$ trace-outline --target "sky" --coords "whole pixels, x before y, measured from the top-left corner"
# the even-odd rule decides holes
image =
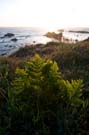
[[[0,0],[0,26],[13,27],[45,27],[49,28],[50,27],[55,28],[59,28],[76,27],[89,27],[89,0]]]

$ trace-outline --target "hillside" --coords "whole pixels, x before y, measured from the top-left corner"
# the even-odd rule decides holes
[[[15,53],[10,56],[10,57],[15,58],[21,59],[25,60],[30,58],[34,56],[36,54],[38,54],[43,57],[50,58],[56,61],[59,65],[61,70],[65,75],[65,76],[68,80],[70,78],[79,79],[83,79],[86,84],[88,85],[89,83],[87,80],[89,79],[88,75],[89,71],[89,41],[87,38],[87,40],[80,42],[76,44],[72,44],[58,43],[52,42],[48,43],[45,45],[39,44],[35,46],[36,45],[27,46],[23,48],[19,48],[21,49],[19,50]]]
[[[33,135],[39,135],[43,134],[48,135],[57,135],[61,134],[72,135],[88,135],[89,133],[89,92],[89,39],[85,40],[76,44],[70,44],[50,42],[45,45],[41,44],[36,45],[26,46],[24,48],[20,48],[17,52],[8,57],[1,57],[0,60],[0,103],[1,101],[0,108],[0,122],[1,120],[0,127],[0,135],[11,134],[16,135],[26,135],[27,133]]]

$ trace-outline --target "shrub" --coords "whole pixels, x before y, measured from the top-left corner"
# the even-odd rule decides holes
[[[11,88],[9,91],[10,106],[11,116],[11,131],[13,135],[17,134],[18,135],[26,134],[37,135],[35,134],[44,135],[58,135],[73,135],[77,134],[79,135],[80,131],[80,118],[81,110],[83,106],[83,101],[81,97],[82,95],[81,86],[82,88],[82,81],[80,80],[72,80],[70,83],[68,80],[64,80],[62,75],[59,70],[57,63],[50,60],[46,60],[41,58],[39,55],[35,55],[35,57],[29,61],[25,63],[24,68],[17,68],[16,72],[16,76],[14,80]]]

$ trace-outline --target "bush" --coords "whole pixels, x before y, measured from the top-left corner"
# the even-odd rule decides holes
[[[42,59],[39,55],[35,55],[35,57],[29,61],[25,63],[24,67],[22,68],[17,68],[15,78],[9,91],[10,111],[11,115],[11,119],[10,123],[11,127],[11,133],[14,135],[21,135],[25,134],[38,135],[77,135],[81,134],[80,125],[81,120],[80,119],[81,113],[83,109],[83,106],[84,102],[82,99],[82,89],[81,91],[82,85],[82,81],[80,80],[75,80],[67,81],[69,80],[64,80],[62,75],[59,70],[57,63],[54,61]]]

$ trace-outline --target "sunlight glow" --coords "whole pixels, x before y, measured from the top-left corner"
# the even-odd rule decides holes
[[[89,9],[88,4],[89,6],[89,0],[13,0],[13,2],[10,1],[12,0],[7,0],[6,4],[3,4],[3,8],[1,9],[0,7],[0,26],[14,26],[37,27],[43,27],[50,28],[67,27],[80,27],[85,26],[89,27],[89,19],[88,12],[89,14]],[[1,0],[0,3],[1,4],[6,0]]]

